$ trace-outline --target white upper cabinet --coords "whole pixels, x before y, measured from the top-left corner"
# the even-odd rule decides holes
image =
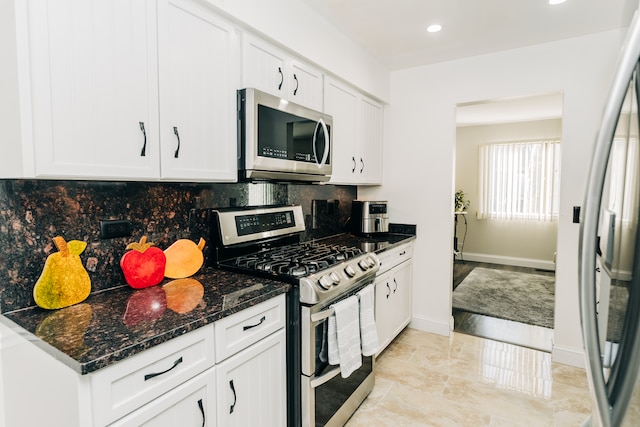
[[[27,39],[19,49],[29,49],[27,54],[30,74],[30,95],[31,112],[33,147],[35,158],[35,175],[39,177],[127,177],[138,178],[159,176],[159,155],[157,151],[158,133],[157,59],[155,45],[156,33],[156,2],[151,0],[134,2],[89,0],[70,0],[51,5],[47,2],[33,0],[15,5],[28,22],[18,23],[18,29],[27,32]]]
[[[15,46],[0,44],[15,60],[18,72],[19,100],[1,101],[17,104],[7,110],[19,110],[21,155],[23,174],[2,176],[11,177],[201,181],[236,181],[236,156],[235,91],[239,84],[239,44],[235,28],[198,2],[191,0],[142,0],[138,1],[70,0],[53,5],[43,0],[15,1]],[[1,11],[11,10],[5,2]]]
[[[348,86],[331,79],[325,78],[324,112],[333,117],[333,163],[331,183],[338,184],[350,184],[361,185],[382,183],[382,138],[383,109],[382,105],[370,99]]]
[[[196,180],[235,181],[237,177],[236,152],[236,129],[235,122],[236,100],[235,90],[239,82],[234,56],[237,37],[233,26],[190,0],[170,0],[160,5],[159,13],[160,111],[161,178],[178,180],[188,178]]]
[[[266,42],[246,32],[243,36],[243,87],[252,87],[318,111],[322,111],[323,103],[323,73],[309,65],[291,58],[287,54]]]

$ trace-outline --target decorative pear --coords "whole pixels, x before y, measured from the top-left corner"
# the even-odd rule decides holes
[[[166,258],[166,262],[164,276],[168,278],[176,279],[189,277],[197,272],[201,267],[204,261],[204,257],[202,252],[206,242],[201,237],[197,245],[192,241],[188,239],[180,239],[175,242],[164,251]]]
[[[91,291],[91,283],[89,275],[85,269],[79,256],[86,248],[86,242],[75,240],[67,242],[60,236],[56,236],[52,239],[58,251],[48,256],[40,277],[34,286],[33,293],[34,299],[37,305],[45,309],[57,309],[73,305],[83,301],[88,297]]]

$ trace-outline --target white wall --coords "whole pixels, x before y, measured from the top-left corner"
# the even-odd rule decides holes
[[[389,70],[367,52],[345,36],[304,3],[298,0],[206,0],[211,4],[259,32],[269,37],[364,91],[384,102],[388,102],[390,93]]]
[[[530,140],[561,139],[562,129],[562,120],[557,118],[522,122],[501,123],[456,127],[456,147],[455,188],[464,190],[470,202],[468,213],[464,218],[468,224],[462,255],[464,260],[496,263],[554,270],[554,256],[557,246],[557,221],[527,221],[480,219],[476,218],[479,198],[478,179],[478,166],[479,146],[487,143],[506,142]],[[460,251],[465,228],[464,222],[461,218],[458,225],[458,248]]]
[[[384,183],[383,187],[359,188],[359,197],[372,197],[390,200],[390,221],[417,224],[418,237],[415,243],[413,321],[414,327],[447,335],[451,315],[453,206],[456,127],[455,108],[458,103],[564,91],[560,216],[558,226],[558,253],[556,275],[556,307],[553,358],[557,361],[578,366],[584,365],[579,316],[578,289],[578,255],[579,225],[572,223],[572,206],[582,204],[585,186],[593,144],[625,31],[611,31],[562,41],[393,72],[391,76],[391,104],[386,111],[386,139],[384,157]]]

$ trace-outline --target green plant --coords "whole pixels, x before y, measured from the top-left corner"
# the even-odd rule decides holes
[[[467,197],[466,193],[462,190],[458,190],[455,194],[455,212],[462,212],[466,211],[470,204],[470,202],[467,198]]]

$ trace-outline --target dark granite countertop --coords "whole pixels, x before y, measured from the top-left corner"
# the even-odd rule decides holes
[[[0,318],[7,325],[24,329],[20,334],[80,374],[86,374],[97,370],[159,344],[286,292],[290,284],[204,267],[199,273],[181,282],[166,280],[161,284],[153,287],[137,290],[125,285],[121,287],[92,294],[82,303],[58,310],[50,311],[36,307],[4,313]]]
[[[411,234],[391,233],[386,233],[377,235],[365,236],[360,236],[348,233],[344,233],[317,239],[314,239],[319,242],[325,242],[334,245],[341,245],[358,247],[364,252],[374,252],[378,254],[385,251],[409,242],[416,239],[416,236]]]

